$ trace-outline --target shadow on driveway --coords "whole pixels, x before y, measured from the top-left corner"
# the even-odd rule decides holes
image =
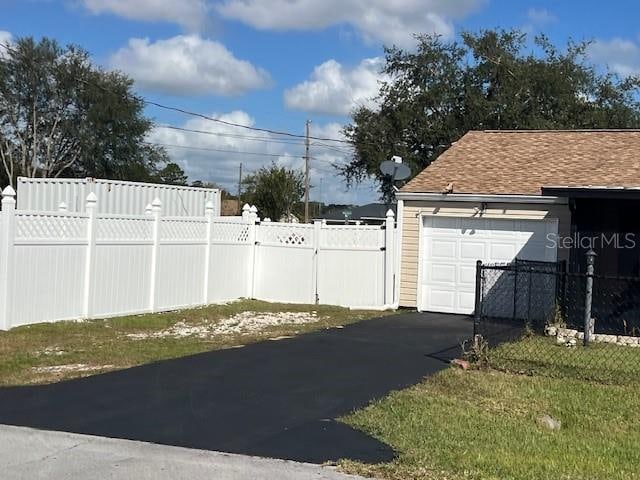
[[[472,334],[472,323],[468,318],[452,315],[408,313],[355,323],[342,329],[330,329],[283,340],[262,342],[237,349],[221,350],[50,385],[0,388],[0,423],[158,443],[163,444],[317,463],[347,458],[368,462],[390,461],[394,452],[385,444],[334,420],[388,393],[418,383],[423,377],[446,367],[446,362],[459,354],[461,342]]]

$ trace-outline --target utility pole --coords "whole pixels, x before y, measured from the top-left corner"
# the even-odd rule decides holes
[[[323,179],[321,176],[320,180],[319,193],[318,212],[319,216],[323,215],[322,214],[323,196],[323,194],[322,196],[323,190]]]
[[[238,214],[240,215],[242,211],[241,194],[242,173],[242,162],[240,162],[239,169],[239,170],[238,190],[237,194]]]
[[[305,204],[304,219],[305,223],[309,223],[309,198],[310,182],[309,178],[310,162],[310,125],[311,121],[307,119],[306,124],[305,147],[305,195],[304,200]]]

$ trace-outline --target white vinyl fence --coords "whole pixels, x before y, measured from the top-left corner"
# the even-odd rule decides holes
[[[171,310],[242,298],[295,303],[318,303],[361,308],[391,308],[395,303],[395,231],[393,213],[389,212],[385,226],[328,226],[318,222],[312,225],[260,222],[255,207],[245,206],[242,217],[214,217],[212,204],[208,202],[204,217],[162,216],[162,203],[157,198],[143,215],[97,214],[97,196],[88,194],[84,213],[32,211],[16,211],[15,192],[8,186],[2,193],[2,210],[0,214],[0,329],[48,321],[105,317]]]

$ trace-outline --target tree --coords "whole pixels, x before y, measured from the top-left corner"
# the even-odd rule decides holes
[[[290,218],[294,211],[294,207],[301,199],[304,193],[304,177],[302,173],[285,167],[279,167],[274,163],[267,167],[263,167],[255,173],[246,177],[243,183],[245,187],[242,198],[249,203],[255,205],[262,216],[272,218],[275,222],[283,217]]]
[[[379,169],[380,162],[400,154],[415,175],[470,129],[575,129],[598,128],[636,128],[640,126],[640,107],[636,97],[640,83],[637,77],[620,78],[612,73],[599,73],[595,67],[587,62],[586,53],[589,43],[569,43],[564,52],[559,52],[544,35],[533,39],[537,53],[525,53],[527,35],[518,31],[487,31],[478,34],[462,33],[462,42],[445,42],[437,36],[417,35],[417,49],[409,51],[386,47],[386,63],[384,71],[392,79],[381,86],[378,109],[362,107],[353,112],[352,123],[345,127],[345,133],[355,148],[355,154],[342,173],[350,183],[372,175],[381,183],[383,198],[392,197],[390,184],[384,182]]]
[[[173,185],[183,186],[187,185],[187,176],[180,166],[175,163],[171,162],[166,164],[166,166],[159,171],[157,175],[157,179],[158,183]]]
[[[150,180],[157,171],[157,166],[166,163],[168,157],[163,149],[145,143],[145,137],[153,123],[143,116],[143,101],[132,93],[132,80],[117,72],[106,72],[92,65],[87,52],[76,46],[61,47],[53,40],[45,38],[37,42],[30,38],[22,38],[7,49],[0,45],[0,157],[4,181],[13,183],[16,176],[40,177],[87,176],[132,180]]]

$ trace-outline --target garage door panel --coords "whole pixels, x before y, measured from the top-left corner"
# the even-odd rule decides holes
[[[456,302],[455,304],[456,295],[455,291],[451,290],[438,289],[434,287],[430,291],[427,297],[427,302],[435,308],[441,311],[454,311],[456,308]]]
[[[513,238],[513,232],[517,230],[516,223],[518,223],[514,220],[487,220],[488,224],[488,229],[490,232],[490,236],[494,238]]]
[[[475,305],[475,292],[458,292],[458,300],[457,311],[454,313],[470,313],[474,311]]]
[[[448,283],[455,286],[456,282],[456,264],[432,264],[430,270],[430,278],[433,282]]]
[[[475,263],[472,265],[458,265],[458,284],[463,285],[475,287],[476,268]]]
[[[451,259],[455,259],[456,255],[457,245],[455,241],[447,240],[440,240],[434,239],[431,243],[431,250],[433,258]]]
[[[431,228],[433,228],[433,234],[435,235],[439,234],[448,235],[450,229],[456,229],[458,226],[458,219],[449,217],[434,217],[428,220],[427,227],[430,223]]]
[[[460,233],[464,236],[477,238],[475,239],[486,237],[488,233],[485,222],[480,220],[477,220],[472,222],[462,222],[460,228]]]
[[[421,252],[421,285],[419,285],[419,309],[424,310],[468,314],[473,313],[475,300],[476,261],[509,263],[516,258],[531,260],[556,261],[557,251],[549,246],[548,234],[557,232],[557,220],[547,220],[478,219],[478,218],[425,217],[423,224]]]
[[[488,261],[493,262],[501,263],[506,262],[510,262],[516,257],[517,251],[517,246],[513,241],[509,243],[503,242],[499,242],[495,241],[493,242],[489,242],[488,248],[489,252]],[[476,259],[483,259],[483,257],[476,257]]]
[[[477,242],[468,240],[460,241],[460,259],[467,260],[471,260],[476,261],[477,259],[486,258],[486,244],[483,242]]]

